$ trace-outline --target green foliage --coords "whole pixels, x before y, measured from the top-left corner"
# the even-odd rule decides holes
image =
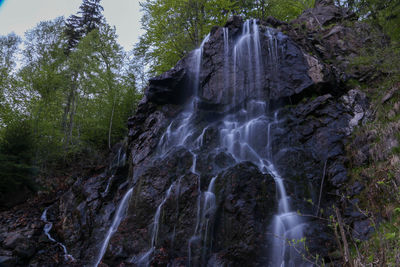
[[[400,218],[399,214],[395,212],[390,220],[379,225],[369,240],[363,242],[359,242],[358,247],[358,252],[357,256],[355,251],[352,256],[360,258],[359,262],[363,262],[369,264],[373,263],[376,264],[378,263],[382,266],[398,266],[399,261],[398,257],[400,250]]]
[[[30,162],[21,159],[24,154],[19,153],[11,156],[2,152],[2,171],[16,174],[11,178],[8,174],[5,185],[11,185],[11,181],[15,181],[14,187],[27,181],[21,182],[24,176],[29,177],[28,173],[32,163],[43,171],[55,166],[61,162],[66,163],[76,161],[85,154],[97,155],[126,136],[126,120],[133,114],[142,95],[137,89],[136,80],[137,66],[117,42],[116,30],[103,22],[86,34],[81,35],[75,47],[67,53],[69,42],[69,36],[65,35],[67,25],[62,17],[51,21],[43,21],[27,32],[22,57],[21,67],[16,71],[14,58],[20,39],[14,35],[0,38],[1,49],[0,68],[9,77],[0,81],[1,95],[0,125],[1,139],[13,144],[22,143],[25,138],[8,141],[10,137],[8,133],[14,131],[16,125],[21,121],[28,125],[25,133],[35,146],[29,148]],[[18,172],[22,173],[19,179],[15,178]]]
[[[37,170],[33,167],[34,149],[34,138],[28,121],[20,120],[22,121],[16,121],[0,132],[0,163],[1,167],[0,172],[0,194],[7,194],[8,195],[18,191],[23,187],[29,188],[31,190],[35,190],[36,188],[33,178]]]
[[[347,6],[358,14],[362,20],[369,22],[374,25],[381,29],[392,38],[396,41],[400,41],[400,28],[397,26],[400,25],[400,0],[383,1],[379,0],[348,0],[346,1],[338,1],[337,0],[338,4]]]
[[[245,18],[257,18],[264,19],[268,16],[274,16],[280,19],[287,20],[292,19],[300,15],[303,10],[313,6],[315,0],[261,0],[257,1],[241,0],[147,0],[141,2],[141,4],[144,15],[142,19],[142,26],[145,31],[135,49],[136,56],[143,58],[145,63],[149,66],[152,75],[161,73],[169,69],[176,64],[177,61],[200,44],[202,40],[214,25],[221,26],[226,22],[229,17],[235,14],[243,16]]]
[[[315,3],[315,0],[261,0],[257,1],[250,1],[252,4],[250,9],[245,13],[247,17],[255,18],[264,19],[268,16],[272,16],[276,18],[284,21],[288,21],[296,18],[305,10],[314,7]]]
[[[79,91],[74,93],[79,102],[74,104],[76,109],[74,114],[75,126],[72,133],[70,141],[73,145],[77,142],[73,140],[79,137],[81,141],[93,143],[100,148],[107,146],[110,148],[112,143],[116,142],[124,136],[126,132],[126,120],[132,114],[141,95],[136,90],[135,79],[134,75],[129,68],[125,68],[125,64],[128,64],[126,55],[122,49],[117,43],[115,30],[107,25],[103,25],[99,30],[94,30],[81,40],[75,51],[70,54],[70,62],[73,72],[80,73],[80,77],[76,81],[76,90]],[[130,105],[126,105],[126,101],[132,101]]]
[[[136,54],[144,57],[146,63],[150,65],[151,73],[160,73],[167,70],[177,62],[181,58],[194,48],[199,45],[204,36],[208,33],[212,26],[224,23],[236,4],[228,0],[214,0],[210,1],[202,0],[196,0],[192,1],[184,0],[148,0],[140,3],[144,13],[142,20],[142,26],[145,32],[136,48]]]
[[[383,39],[373,39],[375,40],[362,50],[360,52],[360,56],[354,59],[352,63],[353,66],[366,66],[375,68],[377,72],[388,74],[390,79],[389,82],[395,82],[399,78],[400,72],[400,48],[394,43],[382,43],[379,41]],[[375,38],[382,38],[382,36],[375,35]]]
[[[12,115],[9,99],[12,97],[11,93],[11,89],[15,81],[15,75],[12,71],[16,64],[16,55],[18,52],[18,47],[21,42],[20,38],[14,34],[10,34],[6,36],[0,36],[0,127],[8,121]]]

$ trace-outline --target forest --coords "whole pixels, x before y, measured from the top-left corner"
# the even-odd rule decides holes
[[[142,16],[141,22],[144,33],[130,51],[125,51],[118,41],[115,27],[108,24],[103,15],[101,0],[83,0],[78,13],[41,22],[21,36],[11,33],[0,38],[0,209],[6,210],[41,192],[54,192],[65,189],[66,178],[82,173],[87,174],[104,167],[115,145],[127,143],[127,120],[134,115],[140,102],[148,89],[148,79],[170,70],[177,62],[199,46],[206,35],[216,26],[223,26],[233,16],[264,21],[273,18],[282,25],[287,25],[306,11],[323,2],[348,10],[354,18],[347,24],[363,23],[372,29],[369,38],[357,56],[352,55],[349,59],[351,68],[357,68],[361,72],[368,67],[368,79],[348,79],[346,86],[359,88],[365,92],[375,108],[373,121],[358,128],[352,139],[374,133],[374,157],[366,164],[359,166],[348,164],[350,179],[357,179],[368,173],[374,173],[373,185],[377,187],[365,193],[363,207],[380,221],[382,216],[377,214],[380,206],[390,206],[384,228],[377,228],[377,233],[369,243],[362,244],[355,240],[352,255],[364,254],[365,261],[374,262],[373,254],[375,250],[385,254],[386,259],[395,265],[400,263],[399,251],[392,246],[400,246],[400,192],[396,184],[400,182],[399,170],[390,163],[400,152],[399,146],[390,149],[390,156],[382,156],[389,130],[398,119],[399,115],[389,115],[400,95],[400,0],[184,0],[140,0]],[[352,149],[355,144],[350,142],[346,152],[353,157]],[[400,142],[399,133],[391,132],[395,137],[396,142]],[[22,200],[13,196],[23,194]],[[382,193],[388,198],[379,198]]]

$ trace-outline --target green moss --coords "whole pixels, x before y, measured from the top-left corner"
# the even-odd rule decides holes
[[[353,88],[361,87],[361,83],[358,80],[354,79],[349,79],[346,84],[348,87]]]

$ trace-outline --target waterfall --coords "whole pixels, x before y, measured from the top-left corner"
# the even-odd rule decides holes
[[[262,61],[260,39],[258,26],[255,20],[247,20],[243,26],[242,33],[240,37],[237,41],[233,49],[234,68],[235,98],[233,101],[234,104],[243,99],[250,96],[260,98],[261,87],[262,83],[261,78],[263,70]],[[229,57],[225,57],[225,61],[229,62]],[[240,79],[242,84],[236,84]]]
[[[206,42],[208,42],[210,37],[210,34],[208,34],[203,40],[199,48],[194,51],[194,60],[192,64],[194,68],[195,71],[194,76],[195,77],[193,81],[194,96],[197,96],[198,94],[198,90],[200,86],[200,77],[202,60],[203,52],[203,48]]]
[[[268,173],[274,178],[277,188],[279,205],[277,213],[274,217],[272,225],[272,247],[270,252],[271,266],[295,266],[308,265],[302,261],[302,250],[299,241],[303,236],[303,229],[306,225],[297,214],[291,210],[283,179],[279,174],[274,165],[274,157],[272,148],[273,140],[270,128],[277,128],[282,122],[278,120],[278,112],[273,112],[272,117],[269,113],[267,101],[261,99],[263,89],[260,82],[263,69],[259,31],[256,20],[249,20],[244,23],[242,35],[234,47],[234,71],[236,76],[245,76],[247,82],[242,85],[240,99],[256,98],[247,101],[239,112],[226,116],[220,131],[221,144],[227,148],[237,161],[250,161],[256,164],[262,172]],[[265,35],[268,41],[268,52],[267,63],[273,71],[279,69],[279,56],[278,38],[272,30],[267,27]],[[246,120],[240,120],[243,116]]]
[[[178,146],[187,146],[187,141],[193,134],[191,125],[196,108],[196,104],[200,83],[201,63],[202,65],[203,47],[210,37],[210,33],[204,39],[198,49],[194,50],[191,61],[193,73],[193,80],[192,84],[193,96],[185,107],[183,112],[174,120],[169,125],[164,133],[161,137],[158,146],[159,153],[161,156],[165,156],[171,148]],[[159,226],[159,219],[162,207],[170,196],[172,189],[176,183],[172,183],[167,191],[164,198],[157,209],[153,219],[153,224],[150,249],[137,259],[136,256],[131,258],[130,262],[138,265],[139,266],[149,266],[156,246]],[[195,234],[200,226],[201,216],[201,199],[200,174],[196,172],[196,167],[197,155],[191,148],[190,151],[193,157],[191,172],[197,176],[198,180],[198,188],[199,192],[197,212],[197,222],[194,233],[195,231]],[[202,134],[198,137],[194,143],[198,146],[202,146],[202,137],[206,129],[203,129]],[[180,185],[181,176],[178,181],[179,187]]]
[[[209,128],[217,132],[217,137],[209,153],[228,152],[237,164],[246,161],[255,164],[263,174],[269,174],[275,181],[277,191],[278,207],[270,225],[265,225],[265,232],[269,234],[270,250],[265,252],[269,259],[266,266],[309,266],[302,258],[303,251],[299,243],[303,236],[303,232],[307,225],[292,208],[290,195],[286,191],[284,178],[280,174],[274,160],[274,155],[277,150],[274,140],[276,134],[284,128],[285,118],[276,110],[271,110],[272,105],[269,100],[266,73],[267,71],[272,81],[279,70],[279,64],[285,48],[278,45],[282,34],[268,28],[264,29],[262,36],[256,20],[248,20],[243,24],[241,32],[232,34],[228,27],[219,31],[224,41],[222,66],[218,74],[223,79],[222,83],[224,92],[218,94],[218,98],[225,95],[223,110],[231,112],[215,117],[212,122],[203,121],[200,128],[195,118],[202,112],[198,104],[205,100],[203,83],[207,83],[202,68],[205,45],[211,37],[207,36],[199,47],[189,57],[192,96],[187,101],[183,110],[170,123],[162,135],[157,147],[157,156],[163,160],[174,147],[184,147],[192,156],[192,165],[186,171],[195,176],[197,190],[196,217],[191,236],[187,239],[187,266],[208,266],[213,252],[213,232],[217,208],[218,188],[219,178],[224,169],[204,177],[198,160],[202,158],[202,150],[205,145]],[[184,174],[169,185],[156,209],[150,229],[150,247],[139,255],[132,256],[130,262],[140,266],[150,266],[157,251],[160,225],[162,221],[160,217],[165,206],[173,191],[177,194],[176,198],[177,213],[179,204],[180,184]],[[102,244],[95,266],[100,263],[111,237],[118,227],[126,210],[127,204],[133,189],[131,188],[122,199],[110,228]],[[170,230],[173,244],[176,232],[176,225]],[[204,182],[209,183],[206,191]],[[266,48],[266,54],[261,51]]]
[[[106,187],[102,194],[103,197],[106,196],[106,195],[108,192],[111,184],[114,178],[114,175],[111,175],[108,179]]]
[[[174,182],[169,188],[167,191],[165,198],[162,201],[158,207],[156,213],[154,217],[153,226],[152,236],[151,245],[153,247],[155,247],[157,241],[159,226],[159,221],[162,207],[168,199],[171,193],[171,191],[174,185]]]
[[[100,263],[106,251],[109,242],[112,236],[117,230],[124,216],[126,210],[128,206],[128,201],[133,192],[133,188],[130,188],[125,194],[121,201],[115,214],[114,217],[112,224],[107,233],[105,238],[102,243],[101,248],[95,262],[94,266],[97,267]]]
[[[110,171],[112,175],[114,175],[118,167],[124,166],[126,162],[126,154],[122,146],[118,149],[118,150],[117,154],[114,157],[109,167],[109,173]]]
[[[223,28],[224,47],[224,76],[223,74],[224,80],[224,89],[225,91],[228,90],[231,84],[230,81],[229,73],[230,69],[230,65],[229,54],[230,50],[229,41],[229,32],[228,28]]]
[[[50,234],[51,228],[52,230],[53,224],[47,220],[47,212],[49,208],[48,206],[44,211],[41,216],[41,220],[45,223],[44,230],[45,235],[49,238],[48,239],[54,242],[62,248],[64,253],[64,257],[65,261],[75,261],[74,257],[68,253],[67,249],[65,245],[55,240]]]
[[[93,266],[97,267],[100,263],[107,249],[109,241],[113,235],[117,230],[125,214],[125,212],[128,206],[128,202],[133,191],[133,188],[130,188],[125,194],[119,204],[115,214],[111,225],[106,234],[105,238],[101,244],[99,252]],[[118,150],[117,154],[113,158],[108,168],[108,172],[110,175],[108,179],[107,184],[105,190],[100,194],[104,197],[106,196],[114,179],[118,168],[124,166],[126,163],[126,153],[122,145]]]
[[[131,263],[135,263],[139,266],[150,266],[150,262],[153,251],[154,252],[157,242],[158,234],[159,230],[160,218],[161,212],[164,205],[169,198],[171,194],[171,192],[175,185],[175,182],[170,185],[170,186],[166,193],[164,198],[158,206],[155,214],[153,220],[152,230],[151,245],[150,249],[146,252],[145,252],[143,256],[138,259],[137,260],[134,256],[130,261]]]
[[[203,212],[202,213],[201,223],[202,229],[204,226],[204,230],[202,234],[201,234],[203,238],[202,252],[203,250],[202,257],[202,262],[206,262],[207,249],[211,248],[213,246],[208,244],[209,240],[208,239],[209,236],[211,231],[210,230],[212,219],[214,215],[216,208],[216,201],[214,191],[214,187],[215,181],[218,177],[216,176],[212,178],[210,182],[207,190],[204,194]]]
[[[224,52],[223,50],[224,59],[223,66],[224,90],[232,90],[231,94],[225,94],[230,98],[229,103],[236,111],[225,116],[219,123],[218,129],[220,138],[218,149],[226,149],[233,156],[237,163],[244,161],[250,161],[257,165],[262,173],[269,174],[274,178],[277,190],[278,205],[277,212],[270,226],[266,225],[266,229],[271,229],[270,237],[271,241],[270,251],[266,251],[270,259],[268,266],[308,266],[302,259],[302,254],[301,244],[296,244],[303,236],[303,230],[307,225],[290,207],[290,198],[286,191],[284,179],[280,175],[274,164],[273,133],[283,127],[284,119],[279,118],[279,112],[269,110],[269,103],[263,88],[263,79],[264,67],[267,67],[269,72],[275,75],[279,69],[280,58],[284,51],[279,45],[280,33],[268,28],[265,30],[264,37],[267,41],[267,57],[263,59],[261,51],[260,31],[256,20],[247,20],[243,25],[241,35],[233,42],[230,36],[228,28],[223,28]],[[193,88],[195,93],[185,110],[170,124],[160,141],[161,153],[165,154],[172,148],[176,146],[183,146],[189,150],[193,156],[191,172],[198,177],[198,193],[196,222],[193,235],[188,241],[188,265],[190,266],[194,258],[192,245],[201,243],[201,265],[207,265],[207,254],[213,246],[209,242],[209,227],[213,224],[211,213],[215,212],[215,202],[214,183],[217,177],[212,178],[206,192],[201,192],[200,175],[196,168],[198,156],[195,152],[202,147],[204,135],[208,125],[204,127],[193,143],[187,141],[197,133],[193,129],[193,117],[196,110],[196,99],[200,98],[199,92],[203,47],[210,37],[206,37],[199,49],[195,50],[192,63],[194,82]]]
[[[210,229],[213,217],[215,213],[216,207],[216,201],[214,191],[214,186],[217,175],[210,180],[207,191],[203,192],[199,191],[199,196],[197,204],[197,214],[196,225],[194,233],[192,237],[190,238],[188,248],[189,255],[188,256],[188,264],[191,265],[192,261],[192,244],[201,242],[201,263],[204,264],[206,263],[206,259],[207,251],[212,247],[208,244],[210,240],[208,239],[210,234]]]

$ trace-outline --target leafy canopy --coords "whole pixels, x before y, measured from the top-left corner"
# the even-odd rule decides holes
[[[204,37],[214,25],[222,26],[227,20],[231,16],[235,14],[243,16],[245,18],[257,18],[264,19],[270,15],[274,16],[280,19],[288,20],[296,17],[305,9],[312,7],[314,4],[314,0],[260,0],[256,1],[244,0],[149,0],[140,2],[143,12],[142,23],[142,28],[146,31],[135,48],[136,56],[142,58],[149,68],[149,72],[153,75],[161,73],[171,68],[176,62],[190,51],[199,45]]]

